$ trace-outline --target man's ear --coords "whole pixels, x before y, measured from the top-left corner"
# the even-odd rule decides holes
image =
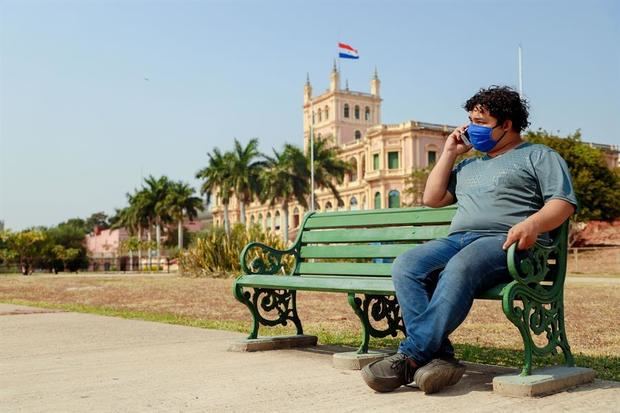
[[[512,120],[508,119],[509,120],[505,120],[502,125],[502,129],[507,130],[513,129],[512,128],[512,124],[513,126]]]

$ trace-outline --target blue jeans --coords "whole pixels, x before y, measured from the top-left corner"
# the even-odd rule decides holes
[[[448,337],[465,319],[472,305],[475,294],[502,282],[506,282],[511,279],[508,273],[506,252],[501,248],[507,236],[500,234],[489,234],[469,232],[459,232],[447,237],[430,241],[400,255],[394,262],[392,269],[392,276],[396,294],[407,333],[407,338],[400,343],[399,351],[411,357],[420,365],[426,364],[432,359],[440,356],[453,354],[453,349]]]

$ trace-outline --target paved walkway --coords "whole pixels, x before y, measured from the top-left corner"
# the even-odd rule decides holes
[[[562,393],[538,399],[522,399],[505,397],[491,393],[492,376],[507,370],[470,364],[466,375],[459,384],[439,394],[428,396],[411,387],[389,394],[376,394],[364,385],[358,372],[336,370],[331,365],[332,348],[320,347],[310,350],[288,350],[253,353],[232,353],[226,351],[232,341],[243,338],[243,334],[84,314],[60,312],[4,304],[0,304],[0,412],[191,412],[250,411],[254,412],[301,411],[405,411],[409,412],[456,411],[494,412],[501,411],[576,411],[593,412],[620,411],[620,383],[601,381]]]

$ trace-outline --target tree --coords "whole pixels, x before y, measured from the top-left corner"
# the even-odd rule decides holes
[[[57,244],[53,246],[52,250],[55,258],[61,262],[62,266],[62,270],[64,271],[69,268],[68,266],[71,262],[76,260],[79,256],[81,252],[80,249],[72,248],[66,248],[62,245]],[[54,266],[54,271],[57,272]],[[77,272],[77,268],[73,268],[76,270]]]
[[[85,220],[85,226],[88,232],[92,232],[95,228],[104,229],[109,229],[110,225],[107,214],[102,211],[94,213],[89,217]]]
[[[426,168],[416,169],[412,171],[411,175],[407,179],[405,184],[407,189],[403,192],[410,197],[412,201],[408,206],[418,206],[423,205],[423,196],[427,180],[431,170],[431,166]]]
[[[314,140],[314,171],[315,185],[320,189],[329,188],[340,204],[342,199],[336,185],[343,182],[345,173],[353,171],[352,164],[339,158],[336,147],[332,145],[332,138],[328,137],[323,139]],[[308,149],[307,160],[307,168],[310,169],[310,154]]]
[[[142,246],[142,241],[135,237],[130,237],[121,242],[120,248],[119,248],[121,252],[128,252],[129,256],[129,271],[133,271],[134,266],[133,265],[133,255],[134,251],[140,251]]]
[[[201,189],[201,193],[206,195],[207,204],[209,204],[214,193],[220,198],[223,206],[224,218],[224,228],[227,235],[230,235],[230,229],[228,207],[232,193],[233,185],[233,181],[231,175],[233,160],[233,155],[230,153],[223,154],[217,147],[212,152],[208,154],[209,161],[207,166],[196,173],[196,178],[204,180]]]
[[[8,262],[14,262],[19,263],[22,275],[27,275],[32,274],[34,261],[41,255],[41,251],[47,239],[45,232],[41,230],[30,229],[15,233],[10,231],[3,231],[0,235],[3,247],[0,251],[0,255],[2,259]]]
[[[606,165],[602,151],[582,142],[580,131],[563,138],[551,134],[541,129],[535,132],[529,132],[525,135],[525,139],[530,142],[543,144],[555,150],[565,159],[571,174],[575,191],[580,207],[575,219],[579,221],[586,221],[591,219],[602,220],[611,220],[620,217],[620,170],[610,170]]]
[[[194,196],[195,190],[187,184],[181,181],[170,183],[169,191],[163,201],[163,208],[166,209],[168,215],[172,217],[178,223],[178,248],[180,251],[183,247],[183,221],[185,216],[191,220],[195,219],[200,211],[204,209],[203,203],[201,198]]]
[[[234,147],[231,160],[232,163],[230,172],[231,184],[235,192],[240,204],[240,222],[245,225],[246,219],[245,207],[260,193],[260,173],[266,166],[266,161],[262,159],[263,155],[258,151],[258,139],[255,138],[250,140],[244,148],[236,138],[234,141]]]
[[[162,225],[171,221],[171,217],[165,207],[164,200],[169,192],[170,188],[171,182],[165,175],[158,178],[149,175],[145,180],[145,186],[143,186],[144,195],[145,211],[151,218],[151,222],[155,224],[156,234],[157,266],[159,268],[161,257],[161,231]]]
[[[86,266],[88,262],[87,252],[84,243],[84,237],[89,230],[80,222],[81,220],[72,219],[50,228],[46,231],[49,241],[42,258],[47,258],[48,261],[47,266],[54,270],[64,270],[77,271],[78,269]],[[54,246],[60,246],[67,251],[54,250]],[[60,255],[56,253],[60,251]]]
[[[309,179],[308,162],[302,151],[298,148],[290,144],[286,144],[281,154],[274,149],[274,156],[267,158],[268,166],[261,175],[262,186],[263,190],[261,197],[262,202],[269,201],[271,207],[279,202],[283,210],[284,220],[282,231],[284,242],[288,241],[288,232],[289,202],[295,200],[306,208],[308,207],[307,198],[309,191]]]

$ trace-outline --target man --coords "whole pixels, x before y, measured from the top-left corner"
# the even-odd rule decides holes
[[[361,371],[365,382],[376,391],[387,392],[414,381],[426,393],[433,393],[458,382],[466,368],[454,358],[454,351],[448,337],[466,318],[476,293],[510,279],[507,269],[506,249],[515,242],[518,250],[527,250],[539,239],[546,240],[548,232],[560,226],[575,210],[577,203],[566,163],[557,153],[545,146],[524,142],[520,134],[528,125],[528,104],[515,91],[507,87],[492,86],[481,90],[463,105],[469,115],[470,123],[457,128],[448,136],[441,156],[429,176],[423,197],[424,204],[431,207],[440,207],[456,203],[458,208],[447,237],[428,242],[399,256],[392,266],[392,276],[407,335],[395,355],[368,365]],[[470,151],[472,147],[485,155],[466,159],[454,166],[457,157]]]

